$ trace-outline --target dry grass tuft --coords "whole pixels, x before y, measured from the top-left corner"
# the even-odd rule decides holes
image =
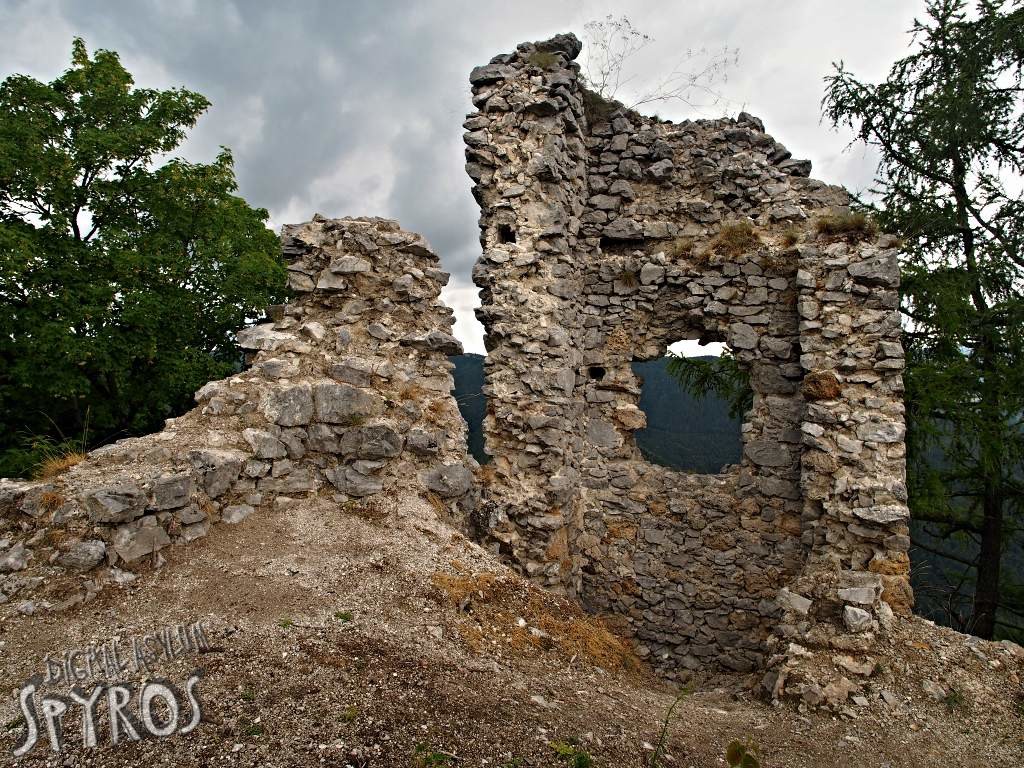
[[[640,284],[640,280],[639,273],[635,270],[625,268],[616,273],[615,280],[630,289],[638,287]]]
[[[39,501],[39,506],[45,514],[51,514],[63,505],[67,498],[62,494],[56,491],[46,491],[41,494]]]
[[[738,221],[724,224],[719,232],[711,242],[710,247],[711,252],[722,256],[737,257],[761,244],[761,239],[750,222]]]
[[[50,479],[64,473],[74,466],[85,460],[86,456],[85,452],[75,451],[72,451],[62,454],[50,456],[43,460],[37,467],[34,473],[34,479],[43,480]]]
[[[401,401],[420,401],[426,393],[423,387],[414,381],[410,380],[402,384],[398,391],[398,396]]]
[[[392,506],[385,498],[375,495],[363,499],[346,501],[342,506],[342,511],[368,521],[379,521],[387,518],[393,510]]]
[[[694,245],[693,239],[688,237],[678,237],[671,242],[666,250],[666,254],[670,259],[679,260],[689,257],[693,251]]]
[[[529,65],[544,69],[549,69],[559,64],[560,58],[557,54],[550,52],[538,51],[534,51],[527,56],[526,60]]]
[[[483,572],[472,574],[455,574],[435,573],[431,581],[438,599],[467,614],[468,620],[457,623],[456,630],[470,648],[478,650],[496,641],[522,652],[557,650],[569,657],[580,656],[605,669],[639,671],[643,668],[628,642],[611,632],[599,618],[588,615],[573,602],[545,592],[518,578]]]
[[[873,237],[878,233],[878,225],[862,212],[843,212],[825,215],[816,220],[815,229],[818,234],[828,237],[846,240],[850,242],[855,242]]]
[[[795,226],[788,227],[782,232],[780,240],[782,246],[786,248],[791,248],[800,242],[801,236],[801,229]]]
[[[443,499],[436,493],[432,491],[426,491],[423,495],[426,500],[442,518],[446,518],[451,515],[451,511]]]
[[[489,463],[481,465],[475,470],[475,475],[478,483],[486,486],[490,486],[495,482],[497,475],[497,468],[493,461]]]
[[[796,273],[798,266],[795,252],[791,251],[787,251],[779,254],[770,254],[765,256],[761,263],[762,267],[766,272],[775,273],[782,275],[792,275]]]

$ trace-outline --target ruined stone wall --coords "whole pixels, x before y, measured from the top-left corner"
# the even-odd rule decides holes
[[[450,395],[452,377],[447,355],[462,352],[451,334],[452,314],[437,298],[448,277],[424,239],[385,219],[317,219],[284,229],[282,239],[294,301],[273,311],[273,321],[240,331],[239,344],[248,351],[249,368],[227,379],[207,384],[196,394],[198,408],[169,422],[162,432],[105,446],[66,473],[44,482],[0,482],[0,604],[26,612],[72,604],[92,596],[105,582],[132,579],[130,571],[159,562],[161,549],[207,536],[215,523],[238,523],[260,508],[285,515],[292,500],[323,492],[343,504],[397,491],[427,494],[461,520],[471,510],[475,496],[471,483],[474,462],[467,457],[462,420]]]
[[[511,496],[522,503],[483,521],[491,542],[528,573],[578,595],[589,608],[612,615],[636,637],[639,649],[663,669],[718,667],[746,671],[765,665],[777,634],[807,633],[810,615],[835,623],[841,607],[864,611],[882,610],[880,596],[904,610],[908,605],[906,519],[896,262],[892,239],[819,237],[813,222],[849,202],[844,190],[809,179],[810,162],[793,160],[754,117],[669,124],[604,103],[580,87],[575,37],[561,36],[497,57],[471,74],[476,112],[466,121],[467,166],[481,210],[482,256],[476,270],[489,355],[485,371],[492,410],[485,422],[486,446],[496,462],[484,509],[500,510]],[[719,475],[691,475],[650,464],[639,454],[632,433],[645,425],[631,361],[658,358],[680,338],[725,342],[751,377],[755,405],[743,420],[743,462]],[[824,568],[830,578],[808,576]]]

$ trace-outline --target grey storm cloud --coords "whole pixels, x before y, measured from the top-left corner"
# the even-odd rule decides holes
[[[582,35],[586,21],[622,13],[656,40],[630,62],[639,84],[675,67],[689,48],[738,48],[739,62],[719,89],[727,100],[696,110],[683,104],[656,105],[658,114],[675,119],[746,109],[764,118],[769,130],[798,156],[813,159],[816,176],[860,190],[870,181],[874,158],[860,150],[843,153],[848,137],[819,124],[822,81],[833,60],[843,59],[864,77],[878,78],[907,45],[906,33],[920,0],[868,0],[855,6],[808,0],[754,4],[743,0],[689,0],[685,2],[563,2],[476,0],[469,2],[360,2],[317,0],[287,3],[264,0],[111,0],[0,0],[0,21],[7,43],[0,51],[0,78],[15,71],[50,80],[68,66],[71,37],[82,36],[89,47],[116,50],[141,86],[190,88],[214,102],[181,151],[189,160],[209,161],[223,144],[234,152],[241,193],[253,204],[269,209],[273,226],[305,220],[313,214],[390,216],[429,238],[454,278],[445,296],[456,310],[456,331],[469,350],[482,350],[480,331],[470,312],[476,296],[468,275],[479,252],[476,206],[463,167],[461,124],[470,105],[468,70],[524,40],[541,39],[566,30]]]

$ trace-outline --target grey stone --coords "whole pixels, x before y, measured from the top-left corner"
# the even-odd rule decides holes
[[[638,222],[633,219],[625,217],[619,217],[604,228],[603,235],[608,238],[623,240],[639,240],[643,239],[643,228]]]
[[[404,443],[402,436],[390,426],[385,424],[379,424],[347,429],[340,441],[340,454],[365,459],[393,458],[401,453]]]
[[[331,483],[339,490],[352,496],[363,497],[380,493],[383,489],[383,482],[381,478],[364,474],[351,467],[340,466],[334,469],[326,470],[324,474]]]
[[[207,514],[194,503],[174,511],[174,518],[183,525],[190,525],[207,519]]]
[[[371,264],[368,260],[358,257],[350,255],[344,255],[332,259],[328,267],[329,271],[336,274],[353,274],[370,272],[372,268]]]
[[[305,383],[289,387],[271,389],[264,397],[262,403],[262,411],[268,420],[282,426],[296,426],[309,424],[312,418],[313,410],[312,387]]]
[[[669,159],[664,159],[654,163],[647,168],[646,175],[651,179],[658,182],[668,180],[671,176],[674,170],[674,165]]]
[[[751,462],[759,466],[774,467],[788,466],[792,459],[790,452],[783,444],[770,440],[754,440],[744,445],[744,453]]]
[[[618,172],[624,179],[635,180],[640,180],[643,176],[643,172],[641,166],[636,160],[627,159],[620,162],[618,166]]]
[[[749,325],[745,323],[735,323],[730,326],[730,345],[737,349],[754,349],[758,344],[759,336],[755,330]]]
[[[470,83],[474,85],[482,85],[510,78],[515,75],[515,70],[507,65],[494,63],[476,67],[470,72]]]
[[[190,451],[189,458],[192,464],[203,476],[203,486],[207,494],[212,498],[216,498],[228,490],[237,479],[248,457],[240,452],[231,450],[206,449]]]
[[[251,428],[243,430],[242,435],[253,451],[256,458],[263,459],[274,459],[281,458],[287,455],[287,450],[284,443],[272,434],[268,432]]]
[[[472,488],[473,480],[473,474],[468,468],[461,464],[453,464],[451,465],[444,465],[427,470],[423,475],[423,481],[427,488],[435,492],[443,498],[452,498],[464,495]]]
[[[189,473],[179,473],[160,476],[154,483],[152,489],[153,502],[151,506],[155,510],[159,511],[178,508],[188,503],[194,490],[194,477]]]
[[[383,411],[383,400],[375,393],[348,385],[331,382],[321,382],[313,386],[313,398],[315,405],[315,414],[317,421],[335,424],[356,424],[369,417],[377,415]]]
[[[845,606],[843,612],[843,617],[845,625],[850,632],[857,633],[865,632],[871,629],[873,621],[870,613],[862,609],[851,606]]]
[[[63,567],[78,571],[87,571],[97,566],[104,560],[106,553],[106,546],[103,541],[95,540],[82,540],[75,543],[69,548],[60,554],[57,561]]]
[[[290,333],[274,330],[273,324],[262,324],[243,329],[236,333],[236,342],[242,349],[272,351],[281,347],[295,340],[294,336]],[[197,392],[197,400],[201,398]]]
[[[864,605],[872,605],[878,597],[877,589],[869,587],[848,587],[838,589],[838,595],[841,600],[848,602]]]
[[[0,556],[0,573],[7,573],[24,570],[27,566],[31,553],[23,544],[19,542],[12,546]]]
[[[587,438],[589,442],[596,446],[609,448],[616,447],[621,444],[622,437],[614,425],[604,419],[590,418],[587,424]]]
[[[441,442],[439,435],[419,428],[415,428],[409,432],[407,439],[407,447],[412,451],[419,454],[428,455],[436,454],[439,451]]]
[[[146,555],[154,553],[171,543],[166,531],[150,516],[119,527],[114,532],[112,546],[117,555],[127,562],[132,562]]]
[[[779,603],[786,609],[791,610],[800,615],[807,615],[812,605],[812,601],[804,596],[794,593],[787,589],[783,588],[779,593]]]
[[[224,509],[221,516],[222,522],[230,524],[236,524],[242,521],[252,514],[255,510],[252,506],[245,504],[229,505]]]
[[[640,281],[642,285],[650,285],[659,282],[664,279],[665,273],[665,268],[657,265],[648,263],[641,268],[640,275]]]
[[[402,339],[399,344],[431,352],[439,352],[445,355],[459,355],[463,353],[462,344],[454,337],[447,333],[435,330],[423,335],[408,336]]]
[[[891,505],[878,505],[870,507],[857,507],[852,510],[855,515],[861,519],[882,525],[887,525],[893,523],[907,520],[910,516],[910,511],[906,506],[897,504]]]
[[[147,503],[147,497],[138,485],[130,482],[121,482],[87,491],[83,498],[90,520],[99,523],[120,523],[132,521],[144,513]]]
[[[863,261],[850,263],[846,268],[853,278],[859,282],[871,285],[879,285],[892,288],[898,287],[900,279],[900,274],[896,251],[891,251]]]

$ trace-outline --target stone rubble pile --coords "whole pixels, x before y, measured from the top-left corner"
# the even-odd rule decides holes
[[[341,503],[393,491],[430,493],[461,520],[472,510],[476,495],[471,482],[475,462],[467,457],[463,422],[450,393],[453,383],[448,355],[461,353],[461,346],[451,334],[452,314],[437,298],[448,277],[424,239],[385,219],[315,219],[307,224],[284,227],[282,240],[294,302],[271,310],[272,321],[239,331],[238,342],[247,353],[247,367],[235,376],[203,386],[196,395],[198,408],[169,422],[161,433],[117,442],[92,452],[85,461],[48,482],[0,482],[0,603],[23,612],[70,605],[92,596],[105,582],[131,580],[133,569],[160,561],[163,548],[204,538],[217,522],[238,523],[262,507],[285,515],[290,500],[317,493],[328,494]]]

